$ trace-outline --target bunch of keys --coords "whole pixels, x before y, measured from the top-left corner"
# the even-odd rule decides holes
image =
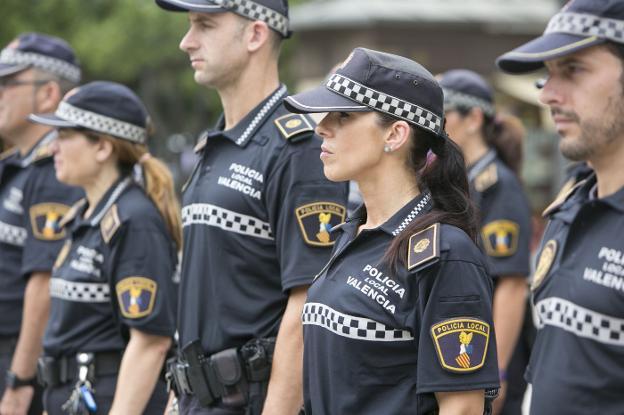
[[[69,415],[86,415],[95,414],[97,410],[97,406],[94,397],[91,383],[88,378],[89,372],[89,368],[93,360],[93,355],[86,353],[80,353],[77,357],[79,368],[79,376],[74,389],[68,400],[63,405],[61,409]]]

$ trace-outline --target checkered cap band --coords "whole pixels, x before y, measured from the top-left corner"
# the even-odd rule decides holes
[[[242,214],[210,204],[198,203],[185,206],[182,210],[182,226],[185,227],[193,225],[204,225],[216,227],[231,232],[270,240],[274,239],[269,223],[248,215]]]
[[[619,43],[624,43],[624,21],[596,16],[595,15],[569,12],[562,12],[552,17],[544,33],[544,34],[557,33],[564,33],[586,37],[595,36],[599,38],[606,39]]]
[[[250,0],[212,0],[217,4],[222,7],[242,15],[252,20],[258,20],[263,21],[270,27],[286,37],[289,35],[289,21],[287,17],[270,8]]]
[[[577,336],[590,339],[600,343],[619,346],[624,346],[624,319],[613,317],[579,306],[572,302],[558,297],[552,297],[539,301],[535,306],[538,316],[538,328],[542,329],[545,326],[551,326],[560,328]]]
[[[110,288],[108,283],[101,283],[79,282],[67,281],[60,278],[52,278],[50,281],[50,293],[51,297],[75,302],[96,303],[104,303],[110,301]]]
[[[416,105],[365,86],[342,75],[338,74],[333,74],[327,82],[326,87],[330,90],[346,97],[354,101],[372,108],[372,109],[392,115],[419,126],[440,135],[442,127],[442,117],[437,115],[430,111]]]
[[[353,316],[339,312],[332,308],[321,303],[305,303],[302,315],[302,321],[303,325],[315,325],[326,329],[340,336],[355,339],[369,341],[412,341],[414,338],[411,332],[404,330],[394,329],[383,324],[367,318]]]
[[[1,222],[0,221],[0,243],[4,243],[10,245],[21,247],[23,247],[27,236],[27,232],[25,228],[20,227]]]
[[[145,144],[147,140],[147,133],[145,129],[129,123],[112,118],[89,111],[79,108],[65,102],[61,102],[55,114],[58,117],[86,128],[94,130],[103,133],[123,138],[138,144]]]
[[[492,117],[495,115],[495,110],[493,105],[482,98],[445,88],[443,88],[444,96],[444,101],[445,107],[454,108],[458,107],[470,109],[475,107],[480,108],[483,112],[485,114]]]
[[[81,72],[80,68],[65,61],[37,53],[20,51],[12,48],[5,48],[0,53],[0,64],[17,65],[29,65],[48,72],[75,83],[80,82],[81,76]]]

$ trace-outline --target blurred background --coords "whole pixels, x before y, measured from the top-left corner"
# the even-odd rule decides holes
[[[490,80],[496,90],[498,110],[518,115],[523,121],[528,134],[525,146],[523,178],[535,213],[541,212],[559,188],[566,163],[558,153],[557,142],[548,111],[538,104],[535,82],[544,75],[539,73],[521,77],[504,75],[497,70],[493,62],[497,56],[542,33],[549,19],[565,2],[560,0],[290,0],[293,38],[285,43],[280,64],[282,79],[293,92],[318,84],[336,64],[344,60],[352,48],[361,46],[399,54],[417,60],[435,74],[458,67],[475,70]],[[187,56],[177,48],[187,28],[186,13],[166,13],[149,0],[1,0],[0,15],[5,16],[0,27],[0,43],[6,45],[21,32],[38,31],[62,37],[74,47],[83,65],[84,82],[100,79],[122,82],[137,91],[148,107],[158,130],[151,144],[152,152],[168,162],[180,185],[195,161],[192,148],[199,133],[213,124],[221,111],[216,93],[195,85]]]

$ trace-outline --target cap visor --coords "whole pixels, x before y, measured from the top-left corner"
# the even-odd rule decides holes
[[[217,5],[205,0],[155,0],[158,6],[169,11],[179,11],[177,12],[189,11],[207,13],[220,13],[229,11]]]
[[[288,110],[295,113],[310,113],[333,112],[341,111],[346,112],[356,112],[373,111],[373,109],[367,106],[358,103],[329,90],[324,86],[320,86],[308,91],[294,95],[286,97],[284,103]]]
[[[26,69],[30,66],[28,65],[16,65],[4,64],[0,64],[0,77],[2,77],[14,74]]]
[[[53,114],[29,114],[28,119],[32,122],[55,127],[74,128],[81,128],[81,126],[71,122],[62,119]]]
[[[543,67],[543,62],[549,60],[568,55],[585,48],[600,44],[606,41],[595,36],[585,37],[562,33],[550,33],[533,40],[499,57],[496,61],[497,66],[502,70],[509,73],[524,73],[534,71]]]

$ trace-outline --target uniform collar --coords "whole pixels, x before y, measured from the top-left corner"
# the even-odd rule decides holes
[[[24,168],[30,166],[34,161],[38,159],[43,151],[47,151],[47,147],[53,140],[57,138],[57,130],[51,130],[42,137],[28,152],[24,157],[21,157],[20,165]]]
[[[606,204],[619,211],[624,213],[624,187],[620,189],[616,192],[604,198],[596,198],[597,186],[597,179],[594,172],[581,187],[573,199],[582,200],[583,202],[594,201]]]
[[[467,168],[468,182],[472,183],[477,176],[492,162],[496,159],[497,155],[495,149],[490,149],[488,152],[473,164]]]
[[[219,135],[228,138],[240,147],[245,147],[251,138],[262,125],[268,120],[270,116],[278,107],[281,103],[284,96],[286,96],[287,90],[285,85],[281,84],[276,90],[259,104],[231,129],[224,131],[225,119],[222,113],[219,119],[215,130],[207,134],[207,139],[210,139],[210,137]]]
[[[414,198],[378,228],[384,232],[392,236],[397,236],[418,216],[431,210],[433,206],[433,201],[430,191],[425,191]],[[366,220],[366,208],[363,203],[347,221],[344,226],[344,230],[348,232],[355,229]]]
[[[76,225],[78,226],[86,224],[92,227],[97,227],[104,216],[110,208],[119,198],[123,193],[132,183],[132,179],[128,177],[120,179],[111,186],[106,192],[97,205],[90,217],[85,219],[84,214],[88,206],[88,203],[83,203],[79,208],[76,214],[75,219]]]

